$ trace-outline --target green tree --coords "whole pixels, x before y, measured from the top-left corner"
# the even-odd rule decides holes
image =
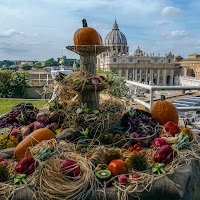
[[[9,67],[9,70],[12,70],[17,71],[19,67],[17,66],[13,66],[15,67]]]
[[[59,66],[59,63],[52,58],[51,58],[46,61],[45,62],[45,66]]]
[[[8,97],[8,98],[12,96],[11,82],[12,78],[12,73],[13,72],[9,71],[3,70],[5,71],[1,71],[0,74],[0,97]]]
[[[34,67],[37,68],[43,68],[42,64],[40,63],[42,62],[38,62],[34,64]]]
[[[26,72],[13,72],[13,73],[10,71],[1,71],[0,74],[0,97],[8,98],[13,97],[20,97],[23,95],[25,88],[27,85],[28,77],[28,73]]]
[[[0,67],[3,67],[4,64],[7,68],[8,67],[12,65],[14,65],[14,62],[12,61],[6,60],[2,60],[4,61],[0,61]]]
[[[65,66],[73,66],[73,63],[77,60],[75,59],[64,59],[62,64]]]
[[[17,97],[21,97],[24,93],[26,85],[27,87],[28,77],[28,72],[14,72],[13,74],[12,72],[11,88],[12,92],[12,96]]]
[[[58,59],[57,57],[57,62],[59,63],[61,59],[60,56]]]
[[[24,64],[22,67],[23,70],[31,70],[32,68],[33,67],[27,64]]]

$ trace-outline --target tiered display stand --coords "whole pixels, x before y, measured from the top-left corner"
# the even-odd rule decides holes
[[[97,55],[98,55],[103,52],[109,50],[110,47],[105,46],[101,46],[85,45],[83,46],[68,46],[66,47],[67,49],[80,55],[80,70],[83,75],[88,74],[86,75],[91,75],[96,76],[97,74],[96,68],[97,60]],[[82,103],[87,103],[87,107],[91,109],[99,109],[99,92],[106,88],[100,84],[98,85],[85,85],[85,86],[81,92],[79,98]]]

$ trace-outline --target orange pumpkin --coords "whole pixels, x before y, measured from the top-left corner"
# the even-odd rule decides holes
[[[27,157],[31,156],[30,155],[29,147],[35,146],[35,145],[44,140],[49,140],[53,138],[57,139],[56,138],[54,132],[49,129],[45,128],[41,128],[34,131],[30,134],[23,140],[19,143],[15,149],[14,154],[15,158],[19,161],[26,156]]]
[[[164,125],[165,124],[169,121],[171,121],[175,123],[176,124],[178,124],[179,119],[178,112],[176,108],[171,102],[167,101],[165,101],[165,99],[164,95],[161,95],[161,101],[158,101],[154,103],[150,111],[150,112],[160,124]]]
[[[77,45],[100,45],[102,46],[103,44],[101,36],[95,29],[88,27],[87,28],[87,23],[85,19],[82,20],[83,24],[83,28],[78,29],[75,33],[74,36],[74,44]]]

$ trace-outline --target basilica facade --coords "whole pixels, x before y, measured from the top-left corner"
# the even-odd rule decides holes
[[[158,55],[154,55],[154,53],[150,54],[146,53],[141,50],[139,46],[132,55],[129,55],[129,49],[125,35],[121,32],[119,30],[117,22],[115,20],[112,31],[109,32],[105,38],[104,43],[105,46],[110,46],[110,50],[102,53],[98,57],[97,64],[97,68],[103,70],[113,70],[117,72],[119,76],[125,76],[128,80],[132,80],[143,83],[155,85],[174,85],[174,78],[176,74],[177,76],[178,71],[178,67],[174,65],[174,55],[170,52],[163,56]]]

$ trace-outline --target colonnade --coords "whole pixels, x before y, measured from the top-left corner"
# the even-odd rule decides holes
[[[132,69],[125,69],[124,73],[122,73],[122,69],[119,69],[118,72],[118,76],[125,76],[127,79],[132,80],[139,82],[150,83],[150,82],[154,83],[153,82],[157,85],[173,85],[174,70],[172,69],[157,69],[156,73],[155,74],[154,69],[144,68],[143,69],[139,68],[134,68]],[[162,81],[161,79],[162,77]]]

